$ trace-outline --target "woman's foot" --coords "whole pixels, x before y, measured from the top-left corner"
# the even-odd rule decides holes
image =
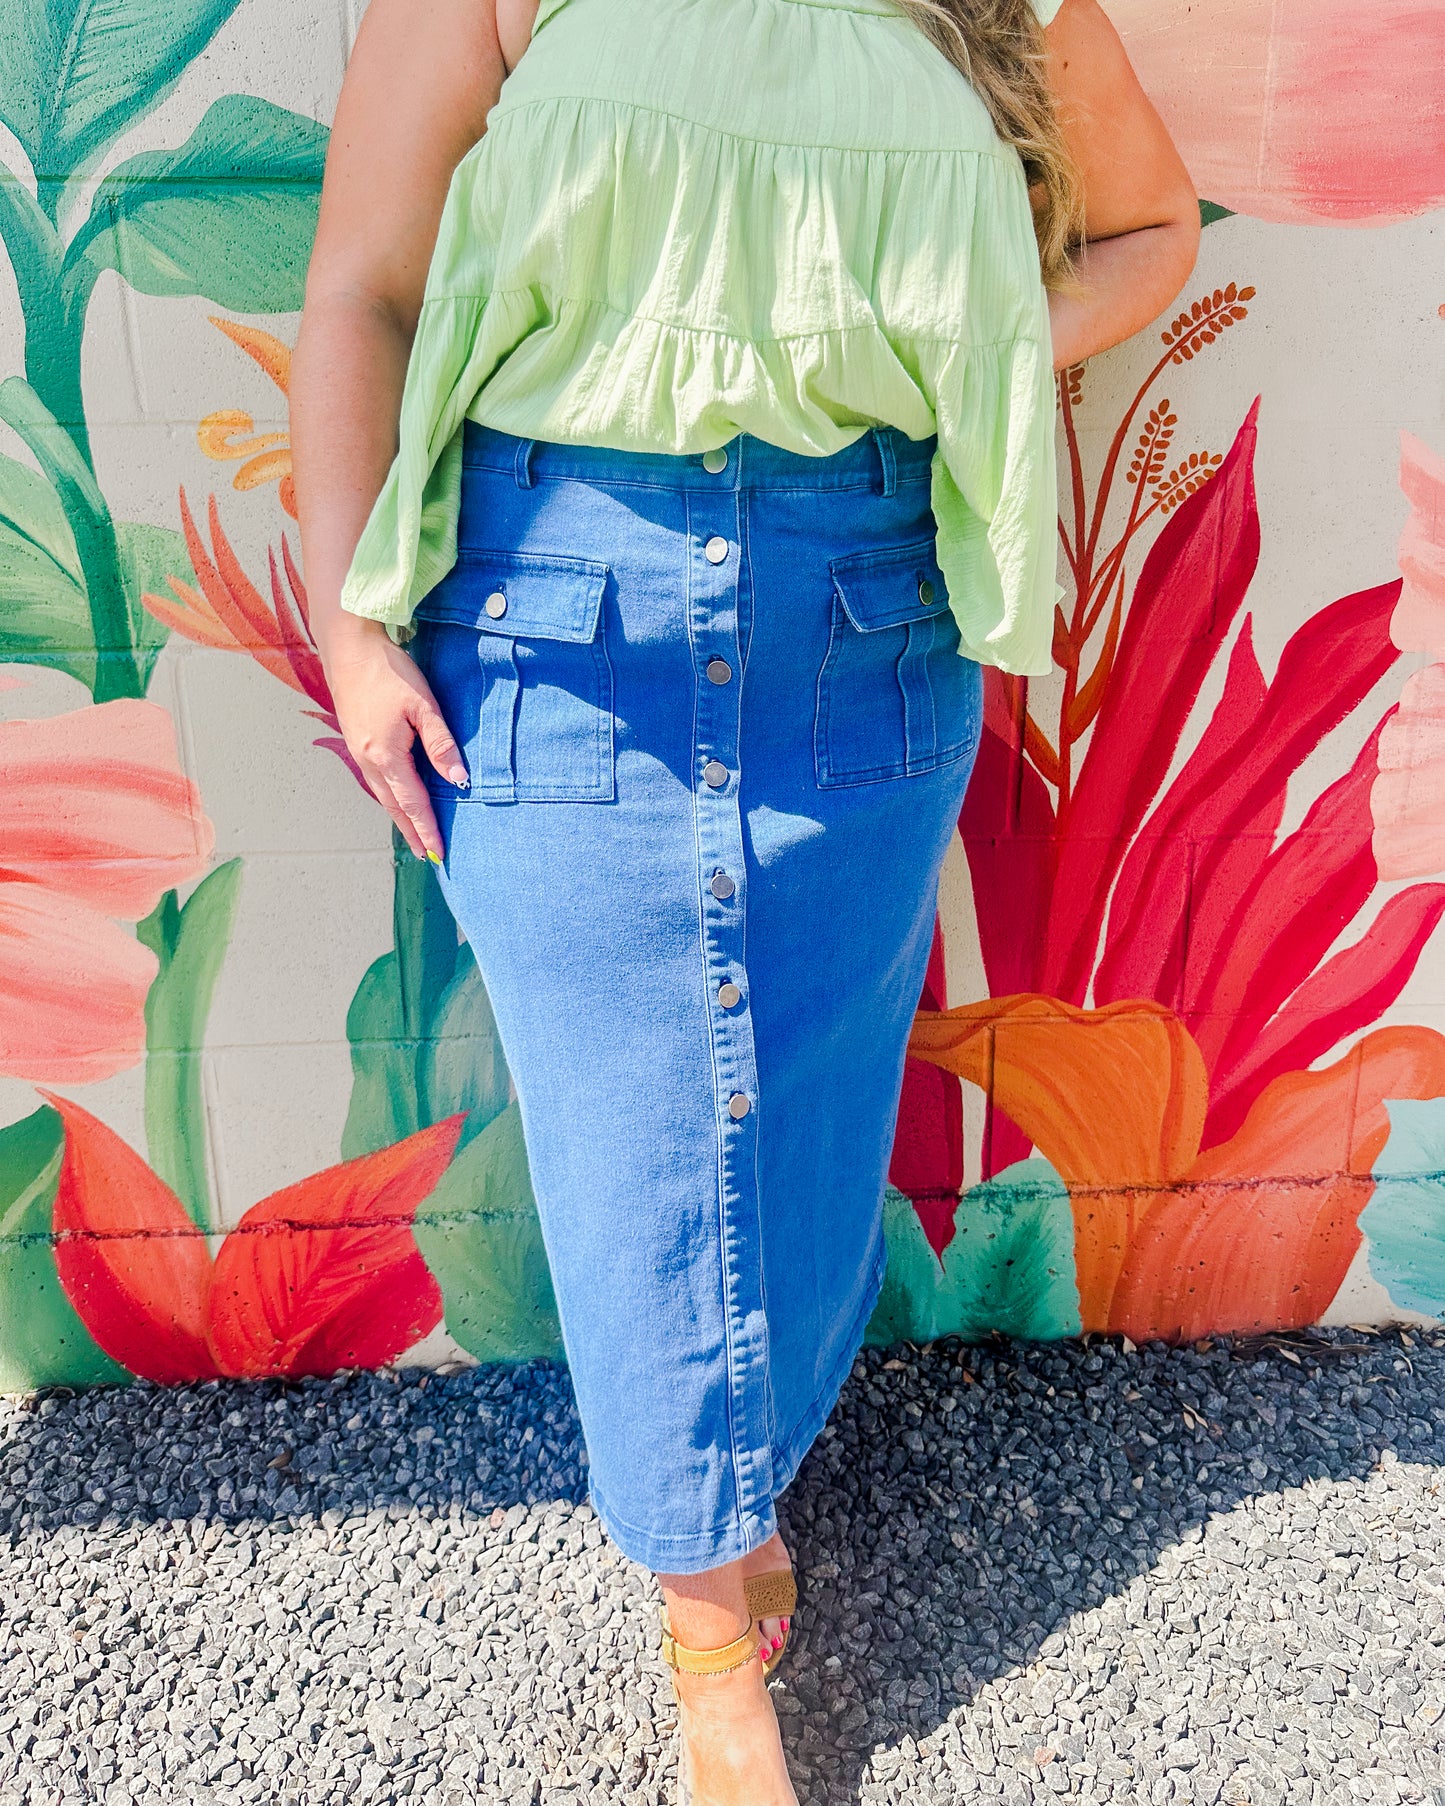
[[[674,1669],[672,1677],[678,1700],[685,1800],[692,1806],[796,1806],[796,1797],[787,1773],[778,1726],[761,1660],[750,1654],[735,1667],[712,1675]],[[718,1650],[753,1633],[744,1590],[745,1575],[784,1565],[788,1553],[776,1539],[747,1557],[692,1575],[658,1575],[665,1601],[667,1626],[677,1646],[694,1651]]]
[[[791,1567],[791,1556],[779,1533],[775,1531],[769,1541],[742,1558],[737,1565],[744,1578],[750,1578],[758,1574]],[[789,1627],[789,1619],[770,1616],[759,1621],[763,1640],[759,1652],[760,1660],[765,1660],[780,1647]]]
[[[787,1771],[776,1717],[760,1662],[751,1661],[720,1675],[676,1674],[685,1788],[682,1797],[690,1806],[798,1806]]]

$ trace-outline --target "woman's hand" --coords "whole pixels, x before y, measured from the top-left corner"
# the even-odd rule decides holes
[[[1065,0],[1045,35],[1049,53],[1049,82],[1057,99],[1061,127],[1082,179],[1085,211],[1083,248],[1074,259],[1081,286],[1078,294],[1052,293],[1049,298],[1055,368],[1065,368],[1127,338],[1158,317],[1180,291],[1193,269],[1200,235],[1199,207],[1192,181],[1164,125],[1142,89],[1116,31],[1096,0]]]
[[[373,794],[384,807],[414,853],[442,863],[442,841],[430,800],[415,765],[412,746],[419,739],[433,767],[461,789],[470,781],[461,755],[421,671],[379,623],[340,613],[331,620],[321,650],[335,710],[347,747]]]

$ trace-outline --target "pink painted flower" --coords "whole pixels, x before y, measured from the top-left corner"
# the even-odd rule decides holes
[[[1378,774],[1371,788],[1372,847],[1380,878],[1399,879],[1445,871],[1445,663],[1436,662],[1414,672],[1404,683],[1398,708],[1383,724],[1378,747]],[[1415,436],[1403,432],[1400,483],[1412,507],[1398,546],[1403,588],[1390,620],[1391,641],[1403,650],[1445,653],[1445,461]]]
[[[198,876],[207,866],[215,838],[196,789],[177,763],[172,721],[163,709],[144,700],[117,700],[46,719],[0,722],[0,1072],[34,1081],[80,1084],[110,1076],[140,1061],[145,1047],[144,1006],[157,958],[122,925],[146,916],[166,890]]]
[[[1445,459],[1409,432],[1401,432],[1400,486],[1412,506],[1398,546],[1398,560],[1403,580],[1402,591],[1390,622],[1391,640],[1402,650],[1422,650],[1445,654]]]
[[[1294,223],[1376,223],[1415,216],[1445,201],[1445,8],[1434,0],[1110,0],[1106,7],[1147,90],[1179,145],[1200,194],[1228,208],[1261,219]]]

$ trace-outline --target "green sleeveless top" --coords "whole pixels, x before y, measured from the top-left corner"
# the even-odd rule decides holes
[[[1048,672],[1055,599],[1055,401],[1048,316],[1021,159],[998,139],[983,103],[958,72],[888,0],[542,0],[531,42],[449,185],[404,384],[397,454],[357,544],[340,599],[347,610],[399,627],[455,562],[463,418],[520,436],[622,449],[699,455],[744,432],[802,454],[828,455],[880,422],[916,439],[938,434],[931,479],[940,563],[966,655],[1019,675]],[[1046,21],[1061,0],[1035,0]]]

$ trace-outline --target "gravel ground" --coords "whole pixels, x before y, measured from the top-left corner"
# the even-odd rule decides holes
[[[783,1508],[805,1598],[776,1697],[804,1805],[992,1800],[1244,1803],[1445,1801],[1445,1334],[1332,1332],[1180,1349],[1001,1343],[867,1352]],[[416,1371],[295,1384],[215,1384],[0,1403],[0,1806],[85,1802],[305,1806],[408,1800],[431,1806],[630,1806],[673,1800],[671,1692],[657,1656],[653,1581],[610,1549],[584,1500],[580,1440],[565,1371],[538,1364],[426,1376]]]

